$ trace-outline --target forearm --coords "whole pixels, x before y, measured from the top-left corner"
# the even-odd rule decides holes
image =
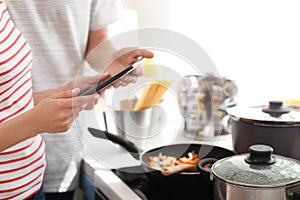
[[[87,45],[86,56],[101,43],[107,40],[108,38],[108,33],[107,28],[105,28],[98,30],[94,31],[90,31],[89,34],[88,43]]]
[[[36,136],[39,132],[38,128],[35,123],[34,113],[33,109],[26,112],[12,119],[0,124],[0,152],[14,145],[31,137]]]
[[[113,57],[117,51],[113,45],[108,38],[108,33],[106,28],[99,30],[90,32],[89,35],[88,45],[86,53],[86,59],[92,68],[99,72],[103,73],[110,62],[112,62],[113,58]]]

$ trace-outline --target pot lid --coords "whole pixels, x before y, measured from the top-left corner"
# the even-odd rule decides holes
[[[287,123],[300,123],[300,112],[290,110],[288,107],[284,106],[282,102],[280,101],[270,101],[268,106],[245,107],[237,106],[229,108],[226,110],[228,114],[232,116],[237,118],[244,119],[259,121],[266,122]]]
[[[300,161],[290,158],[278,155],[272,155],[273,150],[271,146],[257,144],[259,145],[254,145],[249,148],[250,153],[237,155],[225,158],[218,161],[212,166],[212,173],[217,177],[229,183],[243,186],[256,187],[278,187],[287,185],[295,183],[300,181]]]

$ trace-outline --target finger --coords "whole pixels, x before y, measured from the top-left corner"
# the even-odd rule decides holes
[[[111,77],[112,76],[108,73],[104,73],[100,75],[100,78],[98,75],[98,79],[99,81],[97,82],[101,82]]]
[[[80,88],[75,88],[71,90],[71,94],[73,98],[74,97],[78,95],[79,95],[80,91]],[[69,96],[66,96],[67,99]],[[67,95],[69,95],[68,92]]]
[[[92,103],[88,103],[81,105],[82,106],[73,107],[73,113],[75,114],[81,112],[83,110],[90,110],[94,108],[94,104]]]
[[[87,107],[86,105],[82,110],[90,110],[94,109],[95,105],[96,104],[90,104],[92,103],[88,104],[87,103]]]
[[[81,81],[78,82],[78,86],[79,86],[84,89],[89,88],[93,85],[96,86],[96,84],[97,84],[109,78],[111,75],[107,73],[105,73],[98,75],[99,74],[92,76],[88,76],[84,77]]]
[[[85,109],[88,105],[89,104],[85,104],[81,106],[77,106],[72,108],[72,112],[73,116],[76,115],[78,115],[80,111],[81,113],[82,110],[86,110]]]
[[[130,74],[132,74],[136,76],[142,76],[144,73],[144,68],[142,66],[138,66],[137,68],[133,70]]]
[[[128,85],[130,83],[128,82],[121,81],[120,86],[122,86],[123,87]]]
[[[75,113],[75,111],[68,121],[66,121],[67,126],[71,127],[71,126],[76,118],[79,116],[79,112]]]
[[[129,74],[130,75],[127,75],[123,81],[123,82],[130,83],[135,83],[137,80],[137,76]]]
[[[96,105],[98,103],[100,96],[98,93],[98,98],[95,97],[95,100],[93,105]]]
[[[98,93],[94,93],[96,94],[86,96],[82,96],[74,97],[72,102],[72,106],[75,107],[83,105],[89,103],[94,104],[95,101],[99,98],[99,94]]]
[[[86,110],[90,110],[94,108],[94,104],[88,103],[78,106],[75,107],[74,105],[72,108],[72,114],[74,115],[78,115],[81,111]]]
[[[150,51],[146,49],[128,48],[121,50],[119,53],[121,59],[125,65],[132,64],[137,61],[138,58],[142,56],[146,58],[153,58],[154,56],[154,54]]]
[[[90,104],[83,110],[93,110],[95,106],[96,105]]]
[[[118,81],[114,83],[113,86],[113,87],[117,88],[121,86],[122,85],[122,81]]]
[[[138,78],[138,76],[132,76],[131,84],[132,83],[136,83]]]
[[[132,58],[136,60],[137,59],[141,56],[145,57],[146,58],[150,58],[154,57],[154,56],[153,52],[150,51],[146,49],[137,48],[133,47],[129,48],[126,48],[121,50],[120,53],[122,55],[127,55]]]
[[[110,86],[108,87],[104,90],[100,90],[98,93],[101,97],[105,92],[105,90],[110,88],[113,86]],[[98,101],[97,102],[98,104]]]
[[[79,113],[78,113],[74,115],[73,116],[73,122],[79,115]]]
[[[142,56],[146,58],[153,58],[154,56],[153,52],[150,51],[146,49],[137,49],[133,51],[132,54],[135,59],[138,59],[138,57]]]
[[[76,96],[80,93],[80,89],[79,88],[75,88],[72,90],[66,90],[52,95],[48,98],[55,99],[66,98],[70,98]]]
[[[117,84],[115,83],[113,84],[108,86],[100,90],[98,93],[100,95],[104,94],[106,90],[112,88],[114,84]]]

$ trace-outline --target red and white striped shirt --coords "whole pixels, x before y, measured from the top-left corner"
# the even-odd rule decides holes
[[[0,0],[0,124],[25,112],[33,107],[31,75],[32,56],[31,49],[22,35],[14,25],[10,17],[4,2]],[[0,199],[25,199],[33,195],[41,187],[45,165],[45,145],[40,135],[30,138],[11,147],[0,153]],[[23,133],[17,133],[11,132],[16,136]]]

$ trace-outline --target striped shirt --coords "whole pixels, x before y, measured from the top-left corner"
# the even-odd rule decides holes
[[[0,124],[25,112],[33,107],[31,75],[32,55],[31,49],[18,29],[14,26],[4,2],[0,0]],[[30,138],[11,147],[1,152],[0,153],[0,199],[24,199],[31,196],[40,189],[43,177],[45,166],[45,157],[44,159],[45,145],[40,135]],[[9,133],[16,135],[21,133]]]
[[[119,19],[122,9],[122,5],[120,0],[26,0],[22,1],[18,0],[9,0],[9,12],[16,25],[23,34],[30,45],[33,52],[33,63],[32,72],[33,90],[38,91],[58,87],[63,85],[83,74],[82,66],[87,46],[89,31],[98,30],[105,27]],[[80,171],[82,144],[86,142],[81,140],[84,136],[84,122],[87,118],[90,124],[90,119],[81,114],[76,120],[68,131],[63,133],[50,134],[46,133],[42,135],[46,145],[46,156],[47,166],[44,177],[43,188],[45,192],[64,192],[74,190],[79,184],[79,175]]]

